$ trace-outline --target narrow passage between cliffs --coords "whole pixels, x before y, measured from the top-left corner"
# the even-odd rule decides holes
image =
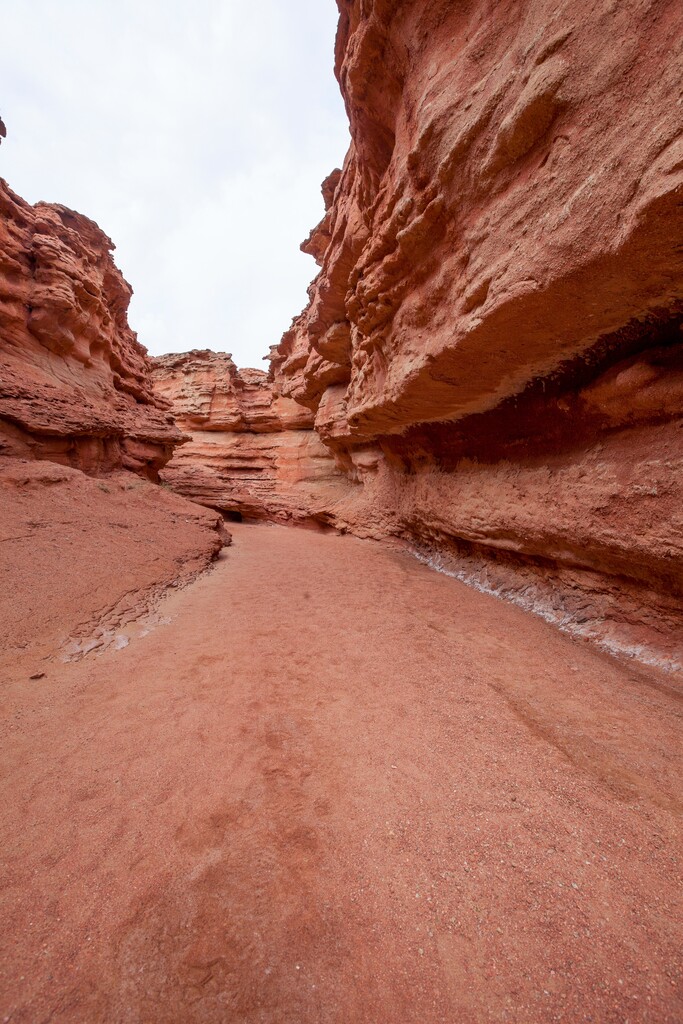
[[[680,847],[680,750],[674,732],[681,702],[639,673],[565,637],[540,620],[422,566],[406,554],[354,538],[235,523],[233,546],[223,552],[215,569],[163,602],[164,623],[122,648],[66,665],[55,659],[39,682],[11,678],[0,797],[6,810],[3,852],[7,928],[0,938],[0,988],[6,1020],[303,1024],[585,1020],[585,993],[591,992],[593,1019],[666,1021],[676,1004],[677,921],[676,849]]]

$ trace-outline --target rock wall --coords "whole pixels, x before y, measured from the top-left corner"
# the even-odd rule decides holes
[[[47,459],[92,473],[126,468],[154,479],[182,438],[165,403],[153,394],[148,356],[127,323],[127,310],[132,292],[110,256],[113,244],[94,222],[62,206],[40,203],[32,206],[13,193],[0,179],[0,456]]]
[[[683,110],[680,81],[683,11],[675,2],[530,3],[469,4],[341,0],[335,67],[348,111],[352,141],[343,169],[334,171],[322,186],[327,214],[302,247],[321,265],[306,308],[271,355],[276,388],[314,411],[316,429],[353,482],[335,513],[337,523],[367,536],[398,536],[437,566],[512,600],[608,648],[669,669],[680,669],[683,584],[683,216]]]
[[[347,489],[346,479],[337,472],[332,455],[313,430],[313,414],[291,399],[274,394],[271,378],[262,370],[246,369],[238,371],[229,354],[195,350],[184,354],[163,356],[152,360],[156,392],[171,404],[179,426],[191,436],[191,441],[178,451],[161,476],[175,491],[236,518],[310,524],[328,522],[327,511]]]
[[[0,612],[0,674],[26,669],[27,678],[56,657],[74,660],[112,644],[125,645],[134,622],[152,614],[156,602],[168,587],[186,584],[211,563],[230,539],[221,517],[155,485],[160,470],[183,438],[164,399],[153,394],[149,358],[126,321],[131,291],[111,259],[112,243],[92,221],[61,206],[25,203],[0,180],[0,571],[8,599]]]
[[[277,358],[284,391],[317,411],[316,426],[336,445],[350,446],[406,430],[418,422],[452,420],[491,409],[530,384],[611,342],[615,354],[636,344],[632,330],[653,316],[666,317],[681,294],[680,191],[683,150],[680,86],[681,7],[674,2],[600,2],[579,10],[569,2],[452,3],[448,0],[341,0],[336,69],[349,115],[352,142],[343,170],[334,172],[324,185],[328,213],[303,246],[322,264],[307,308],[279,347]]]
[[[521,2],[452,4],[451,0],[340,0],[335,69],[348,111],[352,142],[342,169],[334,170],[323,184],[326,215],[301,247],[320,264],[308,305],[270,354],[274,401],[294,400],[306,409],[345,482],[322,495],[315,479],[305,498],[327,522],[370,538],[396,538],[436,565],[616,651],[668,669],[680,669],[683,598],[683,217],[683,103],[680,80],[683,10],[676,2]],[[188,447],[174,460],[184,492],[212,504],[217,492],[194,484],[193,451]],[[272,504],[278,474],[260,474],[248,487],[251,515]],[[251,449],[224,478],[227,497],[237,494],[260,459]],[[222,450],[248,451],[245,434],[223,435]],[[290,437],[274,433],[267,442],[281,450],[301,436],[299,424]],[[214,459],[208,444],[201,456],[202,473]]]

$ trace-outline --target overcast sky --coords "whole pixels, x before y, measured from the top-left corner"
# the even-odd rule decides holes
[[[25,200],[61,202],[95,219],[116,244],[115,260],[134,289],[129,321],[152,354],[205,347],[232,352],[239,366],[262,366],[261,359],[306,303],[306,287],[316,272],[315,263],[297,248],[323,213],[320,182],[333,167],[341,165],[349,140],[346,118],[333,73],[333,46],[338,10],[331,0],[21,0],[2,0],[2,58],[0,62],[0,112],[9,133],[0,148],[0,174]]]

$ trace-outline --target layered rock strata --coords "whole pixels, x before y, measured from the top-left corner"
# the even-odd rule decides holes
[[[64,207],[42,203],[32,206],[16,195],[0,179],[0,456],[44,458],[93,473],[124,468],[154,478],[183,438],[165,404],[153,394],[147,354],[127,322],[127,311],[132,291],[111,259],[112,242],[93,221]]]
[[[326,504],[315,487],[316,514],[364,536],[401,539],[434,564],[618,651],[673,669],[680,668],[683,588],[683,353],[681,334],[683,307],[683,104],[680,81],[683,16],[678,3],[600,3],[580,10],[568,3],[453,4],[445,0],[340,0],[335,69],[348,112],[352,142],[344,164],[324,181],[325,217],[302,246],[321,266],[306,309],[271,353],[272,392],[307,409],[347,485]],[[253,516],[272,501],[272,475],[251,488]],[[192,483],[192,452],[185,449],[183,493],[211,497]]]
[[[313,429],[313,414],[290,398],[275,394],[270,377],[263,371],[250,369],[238,370],[229,354],[198,350],[160,357],[152,360],[156,393],[171,404],[177,423],[192,439],[178,451],[161,476],[177,492],[225,513],[228,517],[308,524],[326,524],[330,507],[346,492],[347,480],[337,472],[333,457]]]
[[[164,400],[153,394],[149,358],[126,321],[131,290],[112,261],[112,243],[94,222],[61,206],[25,203],[0,180],[0,569],[8,596],[0,615],[0,669],[32,661],[31,670],[57,655],[72,659],[111,644],[126,644],[129,624],[147,614],[165,588],[188,581],[206,568],[229,539],[221,517],[153,484],[182,437]]]
[[[349,116],[352,143],[343,168],[324,182],[325,217],[303,246],[322,268],[309,291],[311,302],[272,354],[276,388],[314,411],[316,428],[354,484],[337,513],[340,523],[371,536],[400,536],[436,564],[620,652],[680,670],[683,585],[683,344],[683,103],[680,80],[683,14],[677,3],[598,3],[580,12],[570,3],[468,4],[341,0],[335,66]]]
[[[303,247],[321,264],[308,307],[278,348],[277,359],[284,392],[316,410],[319,432],[337,445],[348,447],[407,430],[418,422],[454,420],[491,409],[611,338],[616,352],[633,344],[632,331],[654,315],[665,316],[682,293],[680,202],[683,115],[680,102],[681,10],[677,3],[597,3],[578,14],[575,4],[539,2],[455,5],[446,1],[341,0],[335,67],[349,115],[352,143],[342,171],[334,171],[323,187],[328,212]]]

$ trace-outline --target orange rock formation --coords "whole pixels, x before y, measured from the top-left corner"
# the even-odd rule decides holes
[[[32,206],[13,193],[0,179],[0,455],[27,458],[45,458],[90,472],[127,468],[154,479],[182,438],[165,404],[153,395],[147,354],[128,325],[127,310],[132,291],[112,261],[113,244],[93,221],[64,207],[42,203]]]
[[[677,103],[683,18],[679,4],[599,4],[581,13],[570,3],[470,4],[341,0],[335,68],[349,115],[352,142],[342,170],[333,171],[322,186],[327,214],[302,247],[321,265],[307,307],[271,354],[274,402],[293,399],[314,414],[314,426],[346,481],[321,495],[316,478],[296,510],[365,536],[400,538],[434,563],[607,647],[672,669],[681,665],[680,621],[683,593],[683,450],[680,415],[683,405],[682,107]],[[275,456],[267,464],[242,425],[202,434],[203,450],[188,447],[170,464],[168,479],[198,501],[269,516],[282,480]],[[206,484],[206,468],[229,458],[216,449],[242,453],[222,476],[220,502]],[[297,433],[283,420],[284,433],[268,436],[269,452],[298,450]],[[316,441],[316,463],[329,471]]]
[[[183,496],[237,517],[317,524],[407,546],[420,558],[614,651],[672,671],[680,667],[683,600],[682,105],[679,101],[683,8],[672,0],[532,0],[341,0],[336,64],[353,134],[348,158],[323,184],[326,216],[303,246],[321,264],[307,307],[272,353],[270,373],[237,369],[228,354],[197,351],[150,361],[126,322],[129,289],[111,261],[111,243],[92,222],[59,206],[28,206],[0,183],[0,564],[6,600],[0,608],[2,896],[0,1016],[4,1021],[301,1022],[669,1021],[680,1020],[680,766],[676,680],[573,644],[539,620],[431,573],[404,554],[360,540],[237,526],[235,554],[183,595],[160,595],[194,578],[222,547],[223,517]]]
[[[126,321],[131,290],[112,261],[112,243],[94,222],[61,206],[25,203],[0,180],[0,564],[8,600],[0,613],[0,653],[12,665],[30,645],[33,657],[71,656],[115,642],[126,643],[125,625],[148,611],[163,588],[190,580],[208,565],[228,539],[220,517],[152,484],[182,437],[165,402],[153,394],[149,358]]]
[[[313,429],[313,413],[293,400],[274,393],[272,381],[264,371],[252,369],[237,370],[229,354],[195,350],[186,354],[161,356],[152,361],[156,392],[172,405],[178,425],[191,436],[191,441],[181,448],[161,476],[178,492],[227,513],[228,517],[302,523],[327,523],[330,510],[346,491],[346,480],[337,470],[331,453]]]

